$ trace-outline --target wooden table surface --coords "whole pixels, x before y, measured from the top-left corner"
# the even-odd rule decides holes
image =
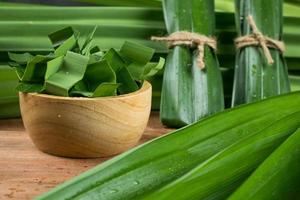
[[[31,199],[36,196],[77,175],[110,158],[88,159],[71,159],[52,156],[44,153],[35,148],[28,135],[25,131],[21,119],[12,119],[10,120],[0,120],[0,199],[15,199],[19,200],[26,199]],[[171,129],[164,128],[159,122],[158,113],[152,113],[146,130],[140,143],[142,143],[171,131]]]

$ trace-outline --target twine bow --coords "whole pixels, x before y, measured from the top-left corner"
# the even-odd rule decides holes
[[[205,68],[204,55],[204,46],[206,45],[210,47],[214,50],[216,51],[217,49],[217,43],[215,38],[208,37],[197,33],[193,33],[185,31],[177,31],[179,32],[175,32],[170,35],[166,37],[151,37],[151,40],[156,41],[164,41],[168,42],[168,47],[171,48],[178,45],[185,45],[191,47],[196,46],[199,52],[198,53],[198,57],[197,59],[198,65],[200,69],[204,69]]]
[[[247,20],[253,32],[254,33],[244,36],[240,37],[235,40],[236,48],[238,49],[243,48],[247,46],[261,46],[263,50],[265,56],[268,62],[268,64],[273,64],[274,62],[269,49],[268,48],[268,47],[272,48],[277,49],[283,54],[285,50],[285,46],[283,42],[276,40],[273,39],[263,35],[257,27],[256,23],[251,15],[247,16]]]

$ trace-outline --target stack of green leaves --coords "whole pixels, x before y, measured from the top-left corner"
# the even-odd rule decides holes
[[[273,96],[290,92],[290,86],[287,68],[285,60],[279,49],[268,48],[274,63],[269,63],[266,58],[267,55],[262,46],[258,45],[259,46],[247,46],[238,50],[237,52],[235,73],[232,100],[232,105],[234,106],[245,103],[249,103]],[[236,16],[237,27],[239,36],[250,35],[254,31],[247,20],[249,16],[253,16],[254,22],[262,34],[278,41],[282,41],[282,29],[283,25],[282,10],[282,0],[243,1],[236,0],[236,5],[237,9]]]
[[[141,45],[129,42],[125,42],[119,52],[112,48],[107,51],[101,51],[99,47],[92,44],[93,38],[96,28],[87,36],[80,36],[79,32],[75,31],[70,27],[68,27],[48,35],[55,50],[47,55],[36,55],[34,56],[29,53],[18,54],[14,53],[9,53],[10,59],[14,61],[10,65],[15,68],[20,82],[17,87],[17,90],[28,93],[29,92],[45,93],[60,96],[71,96],[94,97],[112,96],[125,94],[136,91],[140,88],[144,80],[154,75],[164,67],[164,59],[161,57],[158,63],[154,63],[150,62],[154,53],[154,49]]]
[[[178,45],[171,49],[167,57],[162,90],[161,105],[160,116],[162,123],[170,127],[181,127],[193,123],[206,116],[222,111],[224,108],[224,103],[222,81],[219,65],[216,55],[213,49],[207,46],[204,47],[204,57],[205,69],[200,69],[198,63],[198,50],[182,45]],[[197,1],[193,0],[184,1],[180,0],[173,1],[165,0],[163,3],[166,26],[169,34],[172,34],[181,31],[188,31],[204,35],[208,37],[214,36],[215,26],[215,21],[214,2],[210,0]]]

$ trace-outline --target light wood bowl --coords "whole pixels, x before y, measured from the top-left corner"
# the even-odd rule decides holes
[[[44,152],[58,156],[80,158],[106,157],[120,153],[133,147],[137,144],[145,129],[149,118],[151,107],[151,96],[152,90],[150,82],[145,82],[141,89],[135,92],[129,94],[112,97],[89,98],[67,97],[62,97],[42,94],[26,93],[20,93],[20,104],[22,117],[26,130],[36,147]]]

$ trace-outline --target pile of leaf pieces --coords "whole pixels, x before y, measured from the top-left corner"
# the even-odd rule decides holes
[[[99,47],[92,45],[93,37],[96,31],[97,27],[89,34],[85,37],[81,37],[79,32],[70,27],[68,27],[48,35],[55,50],[47,55],[36,55],[34,56],[29,53],[15,54],[17,53],[9,53],[9,58],[13,61],[9,64],[15,69],[19,79],[18,91],[28,93],[44,93],[59,96],[99,97],[120,95],[130,93],[139,90],[142,85],[144,80],[154,75],[163,68],[165,60],[161,57],[158,62],[150,62],[154,54],[154,50],[148,47],[134,43],[125,41],[123,45],[119,51],[112,48],[107,51],[101,51]]]

